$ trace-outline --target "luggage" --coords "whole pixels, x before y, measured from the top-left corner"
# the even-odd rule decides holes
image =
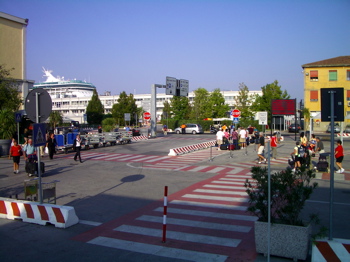
[[[41,174],[45,173],[45,164],[42,162],[40,162],[40,165],[41,169],[40,167],[41,173]],[[36,163],[35,167],[35,171],[38,172],[38,163]]]
[[[229,144],[228,146],[228,150],[234,150],[235,148],[234,144]]]
[[[246,140],[246,145],[249,146],[250,142],[249,137],[247,137]]]
[[[295,168],[295,158],[293,154],[289,160],[288,158],[288,163],[290,168],[293,169]]]
[[[318,163],[316,165],[316,170],[320,172],[327,172],[328,170],[329,164],[327,160],[327,156],[322,154],[320,154]]]
[[[27,161],[25,165],[25,169],[26,173],[34,175],[32,174],[35,174],[36,168],[36,163],[34,162],[29,162]]]
[[[228,149],[228,145],[226,144],[221,144],[220,146],[220,150],[227,150]]]

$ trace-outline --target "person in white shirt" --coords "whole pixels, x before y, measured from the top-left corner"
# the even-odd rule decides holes
[[[221,150],[220,147],[223,142],[224,133],[221,128],[220,128],[218,132],[217,131],[216,136],[218,147],[217,151],[218,150]]]
[[[242,128],[239,133],[240,137],[241,149],[245,148],[246,146],[246,144],[247,132],[245,128]]]
[[[79,134],[77,134],[77,135],[73,142],[73,148],[75,152],[76,150],[76,153],[74,157],[74,159],[76,162],[78,157],[81,164],[82,163],[83,163],[81,159],[81,155],[80,152],[82,144],[82,140]]]

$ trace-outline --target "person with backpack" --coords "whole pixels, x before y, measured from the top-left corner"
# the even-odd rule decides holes
[[[290,155],[293,155],[294,153],[295,163],[294,169],[291,170],[294,172],[295,172],[297,168],[300,168],[301,166],[302,161],[303,163],[303,158],[305,153],[304,148],[300,145],[300,141],[296,141],[296,147],[295,145],[293,153]]]

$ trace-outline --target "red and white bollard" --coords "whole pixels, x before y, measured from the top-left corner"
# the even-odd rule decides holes
[[[167,208],[167,200],[168,190],[168,186],[165,186],[164,191],[164,205],[163,222],[163,233],[162,242],[165,243],[166,241],[166,224]]]

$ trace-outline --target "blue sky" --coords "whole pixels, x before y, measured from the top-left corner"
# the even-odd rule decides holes
[[[42,67],[53,70],[53,76],[63,76],[67,79],[77,79],[93,82],[100,94],[109,91],[116,95],[123,91],[138,94],[151,93],[151,84],[165,84],[166,76],[189,80],[190,92],[200,87],[211,91],[216,88],[223,90],[238,90],[239,83],[245,83],[250,90],[260,90],[262,86],[277,80],[283,88],[294,98],[303,99],[303,77],[301,65],[307,63],[344,55],[350,55],[350,0],[283,1],[255,0],[162,0],[79,0],[0,0],[0,11],[29,20],[27,32],[27,78],[37,82],[44,81]]]

